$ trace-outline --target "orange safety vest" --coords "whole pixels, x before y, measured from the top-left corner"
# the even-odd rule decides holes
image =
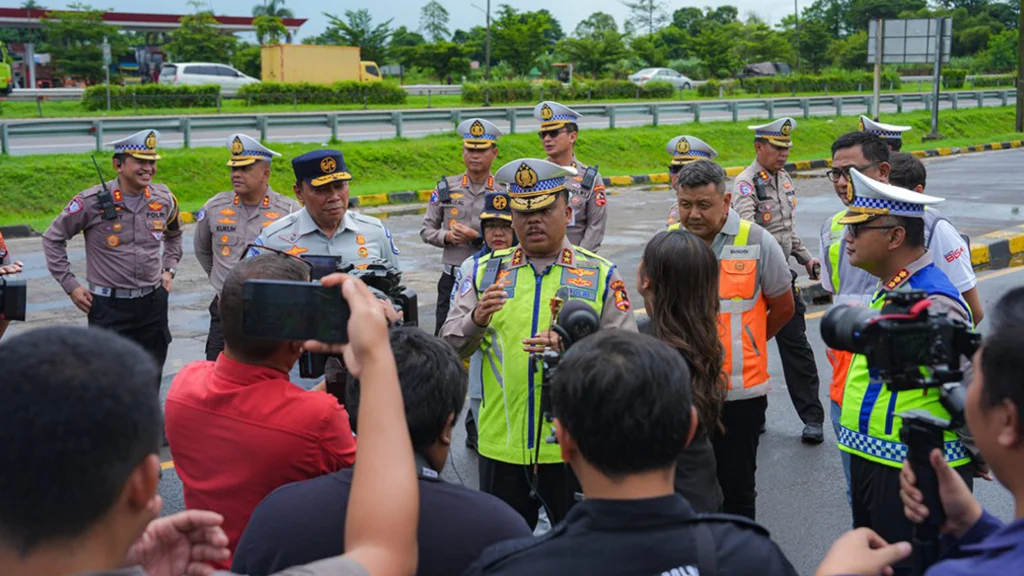
[[[724,245],[718,255],[720,269],[718,333],[724,349],[723,371],[729,374],[727,401],[748,399],[766,395],[770,387],[767,351],[767,300],[761,289],[762,271],[759,266],[762,228],[753,226],[749,221],[741,220],[738,234],[732,238],[732,242]],[[669,226],[669,230],[682,228],[679,223]],[[756,236],[751,239],[751,232]]]
[[[826,347],[826,355],[832,367],[832,378],[829,387],[829,395],[831,400],[841,406],[845,385],[854,354],[851,352],[840,350],[836,350]]]

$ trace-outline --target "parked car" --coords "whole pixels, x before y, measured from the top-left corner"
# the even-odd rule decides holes
[[[787,75],[792,74],[792,69],[787,63],[779,62],[760,62],[756,63],[747,64],[742,72],[736,77],[741,78],[764,76]]]
[[[160,70],[158,83],[177,86],[216,84],[221,86],[223,95],[235,95],[240,87],[247,84],[259,82],[256,78],[251,77],[225,64],[209,63],[164,63]]]
[[[648,82],[653,81],[664,81],[672,83],[678,89],[691,89],[693,86],[693,80],[672,69],[666,68],[645,68],[629,76],[629,80],[638,85],[642,86]]]

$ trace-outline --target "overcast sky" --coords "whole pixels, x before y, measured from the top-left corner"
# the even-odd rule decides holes
[[[327,24],[322,12],[340,15],[347,9],[369,8],[375,22],[393,18],[392,27],[404,26],[415,30],[419,25],[419,10],[427,0],[354,0],[346,2],[334,2],[318,0],[286,0],[286,4],[298,17],[309,19],[299,31],[299,38],[316,35],[323,31]],[[504,0],[520,10],[534,10],[546,8],[558,19],[567,34],[572,32],[578,22],[597,10],[612,14],[621,28],[629,10],[618,0],[565,0],[556,3],[549,0]],[[669,0],[667,4],[669,16],[673,10],[685,6],[718,6],[728,4],[737,6],[742,17],[753,11],[773,24],[794,10],[791,0],[707,0],[687,3]],[[129,12],[188,13],[191,9],[186,0],[164,0],[158,3],[141,3],[136,0],[84,0],[94,7]],[[471,3],[486,8],[486,0],[439,0],[451,14],[450,26],[452,31],[486,24],[483,12],[472,7]],[[202,0],[205,6],[211,6],[217,15],[241,16],[250,15],[254,0]],[[70,2],[66,1],[36,0],[46,8],[65,8]],[[21,4],[21,0],[0,0],[0,6],[15,7]],[[495,12],[502,0],[492,0],[492,16]],[[799,0],[801,10],[813,0]]]

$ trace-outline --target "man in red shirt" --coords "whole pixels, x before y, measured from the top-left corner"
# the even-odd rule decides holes
[[[241,261],[225,280],[219,304],[226,347],[215,362],[199,361],[189,364],[175,377],[165,404],[166,432],[178,476],[182,481],[186,508],[216,511],[224,517],[223,528],[229,538],[232,552],[258,503],[273,490],[285,484],[323,475],[353,465],[356,448],[346,409],[320,387],[307,392],[288,381],[288,373],[302,352],[302,343],[250,339],[243,336],[242,285],[249,279],[309,281],[309,265],[298,258],[276,253],[267,253]],[[227,569],[231,562],[217,566]]]

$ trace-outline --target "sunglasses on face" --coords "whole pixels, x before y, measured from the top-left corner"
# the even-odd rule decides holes
[[[539,136],[542,141],[546,138],[552,138],[552,139],[556,138],[566,130],[563,127],[558,129],[548,130],[539,132]]]
[[[877,226],[869,226],[869,224],[875,220],[862,223],[847,225],[847,228],[853,238],[857,238],[860,231],[863,230],[886,230],[898,227],[893,225]]]
[[[668,172],[673,175],[677,174],[682,170],[683,166],[681,165],[670,165],[668,169]]]
[[[839,168],[831,168],[826,174],[829,180],[834,183],[838,181],[840,177],[844,177],[849,180],[851,169],[855,169],[861,172],[869,168],[877,166],[878,162],[875,162],[857,166],[850,166]]]

